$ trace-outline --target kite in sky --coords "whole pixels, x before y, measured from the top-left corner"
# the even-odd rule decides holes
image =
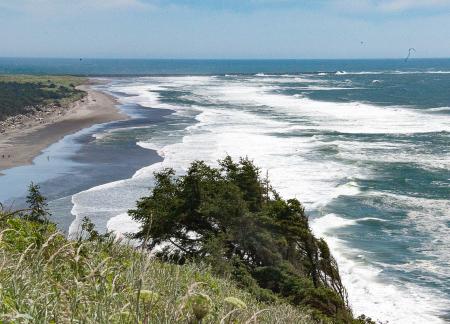
[[[416,52],[417,51],[413,48],[409,48],[407,57],[405,58],[405,62],[406,62],[408,61],[410,57],[412,52]]]

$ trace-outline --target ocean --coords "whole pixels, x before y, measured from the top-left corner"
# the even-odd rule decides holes
[[[68,136],[46,149],[31,165],[6,170],[0,178],[0,202],[21,205],[27,184],[32,181],[38,182],[49,199],[54,221],[70,236],[75,233],[83,216],[90,217],[99,230],[113,230],[120,234],[136,230],[137,226],[126,214],[138,198],[149,193],[153,183],[153,171],[170,166],[182,174],[192,160],[199,159],[215,164],[228,153],[231,157],[249,156],[268,175],[276,189],[284,198],[296,197],[306,206],[314,233],[325,238],[337,260],[355,314],[363,313],[377,320],[392,323],[442,323],[450,321],[450,59],[386,60],[162,60],[16,59],[0,59],[0,73],[72,74],[87,75],[103,82],[95,87],[117,97],[122,111],[132,116],[129,120],[94,126]]]

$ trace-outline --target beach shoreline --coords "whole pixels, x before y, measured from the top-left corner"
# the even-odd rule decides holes
[[[95,90],[88,84],[84,84],[77,88],[87,93],[84,98],[73,103],[64,110],[55,112],[43,120],[33,120],[29,122],[21,127],[9,129],[0,137],[0,177],[2,171],[14,167],[32,164],[34,158],[40,154],[44,149],[68,135],[93,125],[128,119],[128,116],[118,110],[116,99],[108,94]]]

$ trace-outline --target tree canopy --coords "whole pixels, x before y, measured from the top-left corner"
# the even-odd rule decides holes
[[[228,156],[219,162],[219,168],[211,167],[201,161],[194,161],[184,176],[176,176],[174,169],[165,169],[155,174],[156,183],[150,195],[139,200],[136,209],[129,211],[130,215],[141,224],[140,230],[132,237],[141,241],[143,246],[153,251],[161,258],[181,263],[191,260],[201,260],[210,264],[217,273],[232,277],[262,300],[284,299],[295,305],[310,309],[318,319],[338,323],[350,323],[355,321],[348,306],[346,292],[339,275],[338,267],[325,241],[314,236],[309,227],[308,218],[301,203],[295,199],[283,200],[272,187],[268,179],[261,176],[260,171],[249,158],[241,158],[237,163]]]
[[[29,207],[29,213],[24,215],[26,219],[38,222],[44,222],[48,221],[48,216],[50,216],[50,212],[49,212],[46,198],[41,194],[39,185],[31,183],[28,189],[28,194],[26,198],[27,203]]]

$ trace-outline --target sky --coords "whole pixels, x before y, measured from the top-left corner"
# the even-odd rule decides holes
[[[450,0],[0,0],[0,57],[135,58],[199,58],[262,59],[289,58],[404,58],[411,46],[416,49],[415,57],[450,57]]]

